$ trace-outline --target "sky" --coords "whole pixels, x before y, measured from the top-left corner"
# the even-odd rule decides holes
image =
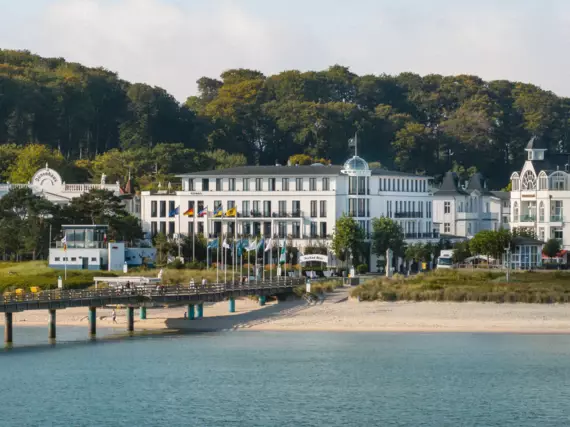
[[[532,83],[563,96],[570,96],[570,0],[257,0],[0,0],[0,48],[29,50],[42,56],[60,57],[89,66],[100,66],[116,72],[125,80],[163,87],[181,101],[196,93],[196,80],[203,76],[213,77],[230,68],[252,68],[269,75],[290,69],[321,70],[335,64],[347,66],[357,74],[397,74],[401,72],[478,75],[486,80],[505,79]]]

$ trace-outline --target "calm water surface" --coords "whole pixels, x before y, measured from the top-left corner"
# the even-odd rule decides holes
[[[51,346],[17,347],[23,344],[46,343],[46,328],[15,328],[16,349],[0,353],[0,382],[2,386],[0,424],[9,426],[223,426],[570,426],[570,336],[542,335],[328,333],[290,333],[248,332],[105,340],[94,343],[72,341],[85,338],[86,328],[58,328],[59,338],[70,342]]]

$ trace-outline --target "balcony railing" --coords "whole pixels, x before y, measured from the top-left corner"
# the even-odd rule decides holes
[[[370,211],[360,210],[358,212],[356,211],[349,211],[347,214],[347,216],[352,217],[357,217],[361,218],[370,217]]]
[[[535,222],[536,220],[536,216],[534,215],[521,215],[520,218],[520,222]]]
[[[561,215],[552,215],[550,218],[550,222],[563,222],[563,216]]]
[[[404,235],[405,239],[439,239],[441,235],[437,232],[428,232],[426,233],[405,233]]]
[[[422,212],[406,211],[403,212],[395,212],[394,215],[395,218],[420,218],[424,217]]]

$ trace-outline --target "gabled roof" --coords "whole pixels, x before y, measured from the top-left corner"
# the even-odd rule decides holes
[[[469,194],[474,191],[479,191],[481,194],[486,195],[490,194],[489,190],[486,187],[485,183],[485,179],[482,174],[477,172],[472,175],[467,186],[466,190]]]
[[[441,185],[439,189],[435,194],[439,196],[440,195],[468,195],[464,190],[460,188],[459,183],[459,179],[456,173],[450,171],[445,174]]]
[[[490,193],[494,196],[502,200],[510,200],[510,192],[504,191],[491,191]]]
[[[544,242],[530,237],[522,236],[517,236],[512,239],[512,241],[513,245],[518,246],[540,245],[544,245]]]

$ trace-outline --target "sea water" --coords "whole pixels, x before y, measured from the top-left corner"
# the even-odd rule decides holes
[[[408,426],[570,426],[570,336],[559,335],[358,333],[243,332],[105,339],[89,342],[84,340],[85,328],[58,328],[61,343],[46,347],[46,328],[14,328],[14,349],[0,353],[0,424],[10,426]]]

